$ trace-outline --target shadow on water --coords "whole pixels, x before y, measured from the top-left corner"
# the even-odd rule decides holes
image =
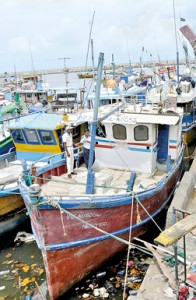
[[[27,232],[28,233],[32,233],[31,224],[30,225],[30,220],[29,218],[25,218],[27,219],[21,224],[16,227],[18,228],[16,228],[10,232],[0,236],[1,241],[0,246],[0,250],[5,249],[9,247],[11,247],[15,245],[14,240],[18,232],[23,231]]]

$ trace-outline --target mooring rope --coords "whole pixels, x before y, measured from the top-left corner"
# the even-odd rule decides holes
[[[131,247],[130,246],[129,244],[127,252],[126,268],[124,283],[123,299],[124,300],[125,298],[126,292],[125,294],[126,290],[126,285],[128,273],[128,264],[130,256],[130,251],[129,251]],[[134,193],[132,193],[132,201],[130,216],[130,225],[129,236],[129,240],[128,240],[131,245],[132,228],[133,220],[133,209],[134,197]]]
[[[162,230],[154,219],[149,213],[145,207],[143,205],[139,199],[137,194],[135,194],[135,198],[138,204],[139,202],[140,205],[147,214],[157,227],[160,231],[161,233],[162,231]]]

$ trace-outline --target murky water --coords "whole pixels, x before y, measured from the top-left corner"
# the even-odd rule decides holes
[[[17,299],[24,300],[28,294],[34,293],[35,289],[35,282],[39,285],[41,285],[45,279],[45,272],[41,253],[37,246],[35,242],[27,243],[18,242],[14,242],[14,239],[17,233],[17,231],[5,237],[1,237],[0,266],[0,294],[3,299],[8,299],[13,300]],[[30,232],[31,230],[29,221],[27,221],[17,230],[22,231]]]
[[[16,233],[4,240],[4,248],[0,252],[0,299],[19,300],[26,300],[28,295],[35,295],[38,291],[37,286],[46,286],[46,276],[41,252],[38,248],[35,242],[25,243],[13,242]],[[60,300],[77,300],[82,299],[85,294],[90,296],[86,299],[100,299],[93,296],[93,290],[106,287],[109,292],[109,299],[122,300],[123,298],[123,292],[135,294],[139,287],[148,268],[150,256],[142,252],[135,248],[130,251],[128,262],[127,275],[129,279],[125,290],[124,288],[126,264],[127,264],[127,249],[123,252],[119,253],[115,256],[99,269],[93,272],[86,278],[74,286],[67,294],[60,298]],[[151,233],[142,238],[151,242],[159,233],[156,227],[153,228],[153,223]],[[30,232],[31,229],[27,221],[19,230]],[[165,215],[163,213],[158,225],[163,228],[165,219]],[[46,291],[43,287],[42,291],[45,299],[50,300]],[[32,298],[36,300],[44,299],[40,297]]]
[[[10,242],[10,245],[5,249],[0,251],[0,294],[2,299],[19,300],[25,300],[28,295],[35,295],[38,290],[37,285],[41,286],[44,285],[46,277],[41,252],[38,248],[35,242],[27,243],[16,243]],[[94,288],[101,288],[106,287],[109,292],[111,299],[122,299],[124,288],[124,281],[126,265],[126,260],[127,252],[121,252],[99,269],[91,274],[71,289],[67,294],[60,298],[62,300],[64,299],[69,300],[77,300],[83,298],[84,294],[91,296],[93,293]],[[132,276],[136,282],[129,283],[129,287],[128,290],[137,290],[139,287],[142,281],[148,266],[147,262],[148,256],[136,249],[132,249],[130,253],[129,262],[131,262],[128,271],[129,277]],[[49,297],[44,288],[43,293],[44,297],[49,300]],[[35,299],[42,299],[40,296]]]

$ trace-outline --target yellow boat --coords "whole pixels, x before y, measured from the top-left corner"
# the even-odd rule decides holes
[[[93,78],[93,76],[94,78],[93,73],[92,73],[86,72],[88,73],[78,73],[78,75],[79,79],[88,78]]]

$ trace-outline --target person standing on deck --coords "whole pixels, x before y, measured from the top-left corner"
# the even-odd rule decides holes
[[[67,131],[63,134],[62,138],[64,149],[67,155],[66,158],[67,168],[68,178],[72,178],[72,175],[76,175],[78,174],[73,171],[74,163],[74,159],[73,142],[73,138],[72,131],[73,127],[69,126],[67,126],[65,130]]]
[[[91,137],[89,129],[87,129],[89,128],[85,129],[85,133],[82,137],[79,143],[76,144],[76,146],[80,146],[78,145],[83,144],[84,150],[84,160],[87,170],[88,168],[89,157],[90,151]],[[93,164],[95,160],[95,155],[94,153],[93,160]]]

